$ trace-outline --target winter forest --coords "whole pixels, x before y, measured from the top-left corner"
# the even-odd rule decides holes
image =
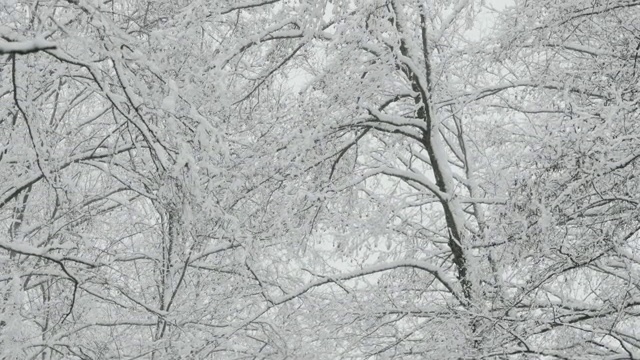
[[[640,359],[640,0],[0,0],[0,359],[319,359]]]

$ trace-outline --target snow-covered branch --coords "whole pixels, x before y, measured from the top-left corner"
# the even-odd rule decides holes
[[[55,43],[48,41],[43,38],[34,38],[36,39],[17,41],[6,41],[0,40],[0,55],[7,54],[28,54],[46,50],[52,50],[57,48],[57,45]],[[0,37],[3,37],[1,32]]]

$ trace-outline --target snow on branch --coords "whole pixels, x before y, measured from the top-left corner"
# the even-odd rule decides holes
[[[294,291],[277,298],[271,299],[271,302],[275,305],[279,305],[299,297],[312,289],[329,283],[333,283],[339,281],[349,280],[381,272],[403,268],[411,268],[425,271],[431,274],[457,299],[463,303],[463,298],[455,286],[455,280],[448,277],[441,268],[422,261],[414,260],[404,260],[402,261],[391,262],[371,266],[358,270],[329,277],[325,277],[309,283]]]
[[[20,41],[9,42],[7,41],[0,41],[0,55],[5,54],[27,54],[45,50],[52,50],[57,48],[57,45],[42,38],[35,38],[35,39]]]
[[[281,0],[265,0],[267,1],[253,2],[249,2],[237,4],[237,5],[222,11],[221,12],[222,15],[238,10],[248,9],[250,8],[259,7],[276,3],[280,1]]]

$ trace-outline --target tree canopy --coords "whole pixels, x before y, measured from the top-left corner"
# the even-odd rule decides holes
[[[11,0],[0,3],[0,337],[0,359],[640,359],[640,68],[640,0],[555,1],[411,0],[217,0],[175,1]]]

